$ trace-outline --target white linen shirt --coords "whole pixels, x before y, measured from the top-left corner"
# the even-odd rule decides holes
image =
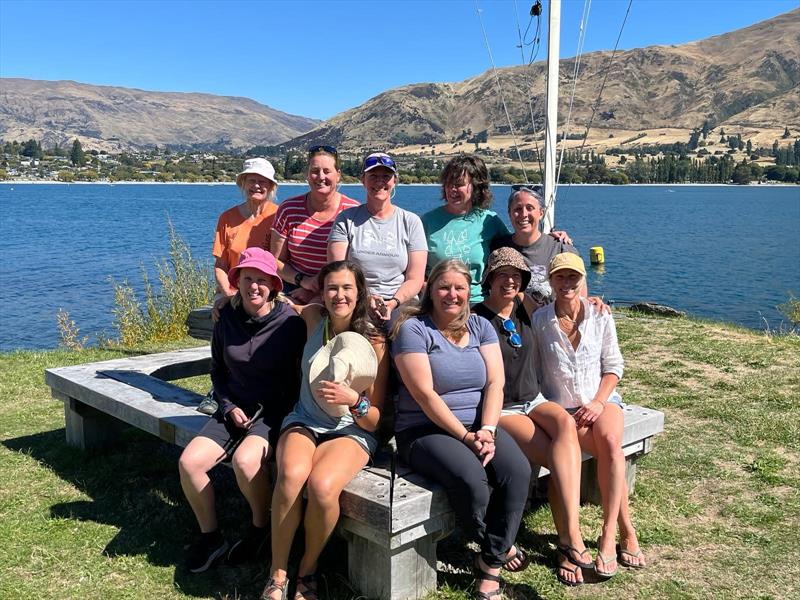
[[[612,373],[622,378],[624,362],[619,348],[614,320],[611,314],[601,314],[599,310],[582,297],[585,316],[579,325],[580,339],[577,351],[573,348],[566,335],[559,326],[555,312],[555,301],[539,309],[532,315],[532,325],[538,351],[535,356],[536,370],[541,379],[542,392],[547,399],[556,402],[565,408],[578,408],[591,402],[598,391],[603,373]],[[609,398],[619,397],[615,389]]]

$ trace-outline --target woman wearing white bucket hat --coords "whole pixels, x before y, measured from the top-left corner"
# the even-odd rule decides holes
[[[294,409],[284,420],[277,450],[277,478],[272,503],[272,562],[269,578],[261,599],[281,599],[286,597],[289,552],[298,526],[303,518],[305,533],[305,551],[297,570],[296,598],[317,598],[316,568],[318,558],[337,522],[339,515],[339,497],[343,489],[366,464],[378,445],[374,432],[378,427],[388,374],[388,356],[385,349],[385,339],[367,317],[369,297],[364,275],[358,266],[348,261],[337,261],[324,266],[317,277],[325,306],[309,305],[296,308],[306,322],[308,337],[302,360],[303,374],[299,399]],[[302,492],[305,487],[308,499],[304,516]]]
[[[212,253],[215,258],[214,270],[220,298],[228,299],[237,292],[230,286],[227,275],[229,270],[238,264],[240,254],[248,247],[259,247],[269,251],[269,237],[277,208],[274,202],[278,186],[273,165],[266,158],[251,158],[244,161],[243,169],[235,178],[245,201],[227,210],[220,215],[215,232]],[[215,306],[219,309],[222,305],[216,302]]]

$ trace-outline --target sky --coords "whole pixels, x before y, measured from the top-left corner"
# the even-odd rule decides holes
[[[323,119],[358,105],[387,89],[412,83],[460,81],[486,71],[492,65],[482,31],[482,23],[497,67],[522,64],[518,28],[525,31],[532,2],[505,0],[458,0],[266,1],[102,0],[88,1],[0,0],[0,76],[50,80],[67,80],[156,91],[198,92],[247,97],[287,113]],[[797,8],[798,0],[633,0],[620,43],[620,49],[689,42],[738,29]],[[561,57],[577,54],[581,18],[589,3],[583,52],[613,49],[630,0],[562,0]],[[541,47],[536,60],[545,59],[548,1],[544,0]],[[533,38],[535,20],[528,38]]]

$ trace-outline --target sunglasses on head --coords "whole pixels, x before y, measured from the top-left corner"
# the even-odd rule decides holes
[[[333,155],[338,157],[338,152],[336,148],[332,146],[328,145],[314,145],[307,150],[309,155],[322,151]]]
[[[504,319],[502,323],[504,331],[508,336],[507,340],[510,345],[515,348],[522,348],[522,340],[520,335],[517,331],[516,327],[514,323],[511,319]]]
[[[381,165],[394,170],[396,166],[395,163],[391,157],[384,155],[377,155],[373,156],[368,156],[364,161],[363,170],[373,167],[377,165]]]
[[[512,192],[525,191],[530,193],[534,193],[540,196],[543,192],[543,188],[541,185],[529,184],[514,184],[511,186]]]

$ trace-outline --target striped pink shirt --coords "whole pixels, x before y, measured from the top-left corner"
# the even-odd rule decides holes
[[[344,210],[359,205],[359,202],[342,194],[337,212],[330,220],[324,222],[313,218],[307,212],[305,194],[282,201],[278,207],[273,226],[273,231],[286,240],[286,245],[289,265],[294,269],[306,275],[316,275],[327,262],[327,250],[328,238],[336,216]]]

